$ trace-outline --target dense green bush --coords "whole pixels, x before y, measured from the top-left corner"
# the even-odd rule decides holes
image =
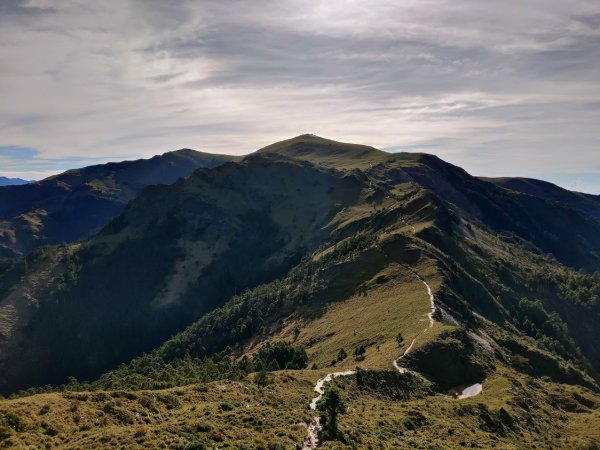
[[[255,370],[262,368],[269,370],[294,369],[298,370],[306,367],[308,362],[308,357],[304,349],[292,346],[289,342],[278,342],[274,344],[268,343],[259,349],[259,350],[254,356],[250,367]]]
[[[537,340],[545,348],[569,360],[574,353],[578,351],[569,334],[567,326],[556,312],[548,313],[544,308],[540,301],[531,301],[524,298],[519,302],[518,307],[517,314],[521,324],[526,333]]]

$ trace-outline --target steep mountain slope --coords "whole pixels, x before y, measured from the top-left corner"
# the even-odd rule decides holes
[[[25,387],[29,384],[64,381],[69,375],[88,378],[155,346],[205,312],[220,305],[236,292],[266,281],[285,270],[305,252],[317,247],[329,236],[328,223],[343,207],[358,204],[365,179],[358,174],[345,174],[279,158],[255,155],[247,158],[240,164],[229,163],[212,170],[203,169],[171,186],[151,186],[99,234],[78,249],[56,250],[66,255],[55,263],[61,265],[62,275],[39,280],[46,285],[34,299],[24,296],[14,301],[14,292],[20,293],[26,288],[19,283],[0,306],[8,301],[24,303],[36,310],[30,320],[22,323],[17,316],[4,346],[14,356],[5,361],[2,377],[5,384]],[[43,370],[59,353],[61,363]]]
[[[18,178],[11,178],[0,176],[0,186],[21,185],[22,185],[30,183],[30,181]]]
[[[187,357],[205,358],[231,348],[236,355],[248,355],[267,341],[290,340],[307,348],[311,362],[321,368],[337,363],[339,350],[344,347],[347,352],[362,345],[372,349],[364,360],[369,368],[384,369],[397,355],[396,335],[400,331],[408,344],[414,336],[420,336],[412,351],[419,356],[419,348],[424,347],[424,355],[408,361],[440,386],[453,387],[462,376],[464,382],[480,381],[494,364],[535,376],[545,376],[557,382],[572,383],[595,389],[600,367],[600,357],[596,345],[600,315],[600,276],[584,275],[559,264],[555,259],[507,241],[475,225],[464,223],[441,205],[435,208],[428,194],[409,190],[406,196],[370,212],[367,220],[341,221],[337,232],[353,230],[356,234],[321,248],[290,271],[287,276],[233,298],[224,306],[207,315],[152,353],[100,382],[101,387],[120,388],[133,385],[140,387],[161,387],[162,373],[154,370],[164,364],[173,364]],[[462,347],[440,353],[434,342],[444,331],[466,330],[474,345],[495,353],[487,367],[476,364],[442,370],[443,355],[464,358]],[[421,279],[426,279],[436,292],[436,317],[441,323],[432,331],[421,337],[422,319],[430,311]],[[484,353],[476,358],[487,361]],[[421,366],[429,358],[429,366]]]
[[[171,184],[179,178],[187,176],[198,168],[216,166],[237,158],[225,155],[216,155],[185,149],[167,153],[145,160],[129,161],[92,166],[69,171],[40,181],[18,186],[0,187],[0,257],[9,257],[25,254],[42,245],[73,241],[91,234],[121,212],[129,201],[137,196],[145,186],[155,184]]]
[[[484,180],[507,189],[538,197],[554,202],[558,202],[584,212],[588,214],[597,220],[600,220],[600,195],[595,195],[569,191],[546,181],[524,178],[489,178],[479,177]]]
[[[426,154],[389,154],[378,149],[301,136],[265,148],[237,163],[201,170],[171,186],[150,187],[97,235],[79,245],[54,248],[32,255],[24,262],[5,266],[0,274],[0,311],[11,311],[0,353],[3,391],[63,382],[72,374],[81,380],[95,379],[101,372],[138,356],[124,365],[87,383],[71,379],[63,393],[0,402],[0,425],[5,422],[12,445],[63,444],[65,447],[157,446],[276,446],[313,448],[303,440],[315,412],[309,406],[317,380],[337,371],[344,374],[327,383],[338,386],[349,408],[340,418],[340,435],[321,434],[323,448],[592,448],[594,439],[600,439],[600,339],[599,223],[580,209],[524,193],[514,192],[470,176],[465,171]],[[270,387],[255,387],[249,374],[261,368],[275,372]],[[296,360],[298,350],[283,352],[280,358],[264,360],[285,342],[305,350],[309,360]],[[458,399],[451,393],[481,383],[483,391],[475,398]],[[133,433],[131,426],[146,427]]]
[[[550,253],[567,265],[588,270],[598,270],[600,266],[600,255],[598,251],[600,244],[600,224],[586,213],[561,203],[553,203],[539,198],[500,188],[470,175],[462,169],[445,162],[435,156],[415,153],[397,153],[391,154],[369,147],[350,144],[340,144],[311,135],[305,135],[258,150],[265,153],[274,152],[329,167],[361,168],[382,190],[402,183],[411,183],[429,191],[462,217],[480,222],[496,232],[513,235],[534,245],[541,251]],[[570,233],[564,230],[575,230]]]

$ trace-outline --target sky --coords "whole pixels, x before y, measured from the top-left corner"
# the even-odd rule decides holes
[[[432,153],[479,176],[525,176],[545,179],[571,189],[600,194],[600,2],[594,0],[506,0],[499,2],[475,0],[302,0],[105,0],[96,2],[75,0],[0,0],[0,175],[38,179],[63,170],[106,161],[146,157],[183,147],[216,153],[245,154],[276,141],[307,133],[343,141],[366,144],[388,151],[416,151]]]

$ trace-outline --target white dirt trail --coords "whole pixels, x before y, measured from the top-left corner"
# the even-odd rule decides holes
[[[409,369],[402,367],[399,363],[404,357],[410,353],[418,337],[424,332],[433,327],[435,321],[433,318],[434,313],[436,312],[436,308],[433,293],[431,288],[425,280],[415,273],[415,274],[419,279],[425,286],[427,290],[430,299],[431,307],[430,311],[428,315],[429,324],[427,328],[423,329],[411,342],[402,355],[393,361],[393,365],[399,373],[405,373],[409,371]]]
[[[348,371],[329,373],[324,377],[319,379],[316,384],[314,389],[319,395],[312,399],[310,405],[310,410],[316,410],[318,401],[319,401],[324,393],[324,387],[325,383],[329,383],[333,379],[342,376],[351,376],[357,372],[353,370],[348,370]],[[318,415],[312,417],[307,428],[307,436],[304,442],[303,450],[309,450],[316,449],[319,443],[318,436],[320,429],[321,431],[320,418]]]
[[[433,317],[437,309],[433,292],[428,283],[419,275],[411,269],[417,278],[425,285],[430,301],[430,312],[427,314],[428,318],[428,326],[420,331],[403,353],[398,358],[393,360],[392,364],[399,373],[406,373],[411,371],[400,365],[400,361],[410,353],[418,337],[425,332],[432,328],[435,322]],[[325,385],[337,377],[354,375],[357,371],[351,370],[346,371],[330,373],[316,382],[314,390],[318,395],[311,400],[310,405],[311,410],[316,411],[318,401],[323,397]],[[307,436],[304,441],[303,450],[312,450],[317,448],[319,444],[318,434],[321,428],[319,415],[312,417],[307,428]],[[456,398],[461,399],[472,397],[481,393],[483,388],[479,382],[463,389]]]
[[[435,321],[433,317],[436,309],[433,292],[431,288],[423,278],[413,271],[413,272],[426,287],[430,300],[431,308],[428,314],[428,326],[423,330],[412,340],[410,344],[400,357],[394,359],[392,363],[394,367],[400,373],[407,373],[409,369],[402,367],[399,363],[411,350],[417,339],[422,333],[433,327]],[[346,371],[330,373],[324,377],[319,379],[315,385],[314,391],[319,394],[310,401],[310,410],[316,411],[318,401],[321,399],[324,392],[325,385],[337,377],[354,375],[357,371],[351,370]],[[321,429],[320,418],[318,415],[312,417],[307,428],[307,436],[304,441],[303,450],[312,450],[317,448],[319,444],[318,434]]]

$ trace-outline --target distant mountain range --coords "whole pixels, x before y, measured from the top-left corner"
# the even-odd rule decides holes
[[[66,172],[40,181],[17,186],[0,187],[0,256],[13,257],[26,254],[43,245],[70,242],[87,236],[96,231],[121,212],[129,201],[133,199],[148,185],[173,183],[178,179],[189,175],[198,168],[213,167],[237,158],[228,156],[204,153],[186,149],[182,149],[144,160],[129,161],[91,166]]]
[[[596,195],[570,191],[559,187],[551,183],[541,180],[526,178],[486,178],[482,177],[481,179],[495,184],[504,188],[563,204],[576,208],[590,215],[600,221],[600,206],[599,208],[600,195]]]
[[[0,186],[1,186],[22,185],[30,183],[30,181],[18,178],[11,178],[0,176]]]
[[[343,441],[361,449],[379,441],[391,448],[533,448],[551,433],[559,433],[559,449],[586,442],[589,436],[578,427],[585,416],[586,430],[598,429],[600,393],[600,198],[568,191],[548,183],[518,178],[481,179],[428,153],[386,153],[374,148],[303,135],[264,148],[241,159],[180,150],[147,160],[86,168],[26,186],[0,189],[0,215],[6,218],[5,247],[14,258],[0,262],[0,392],[8,395],[20,389],[67,383],[66,391],[102,390],[125,400],[97,406],[114,428],[98,430],[73,425],[67,407],[55,417],[57,425],[72,430],[64,436],[96,436],[100,447],[107,433],[120,433],[114,442],[139,442],[125,425],[152,426],[160,440],[173,433],[204,446],[226,443],[233,447],[264,439],[288,449],[301,446],[310,414],[308,407],[316,380],[334,371],[342,374],[334,381],[350,406],[340,420]],[[203,422],[164,425],[173,412],[144,405],[168,395],[179,397],[168,406]],[[266,369],[277,374],[272,389],[249,388],[249,373]],[[451,397],[472,384],[483,388],[476,402]],[[35,397],[27,408],[4,404],[15,413],[40,409],[48,397]],[[267,420],[261,408],[273,404],[278,412]],[[80,398],[67,392],[55,402]],[[277,422],[277,433],[262,426]],[[179,391],[159,391],[178,385]],[[39,442],[46,438],[41,424]],[[42,247],[41,243],[67,243]]]

